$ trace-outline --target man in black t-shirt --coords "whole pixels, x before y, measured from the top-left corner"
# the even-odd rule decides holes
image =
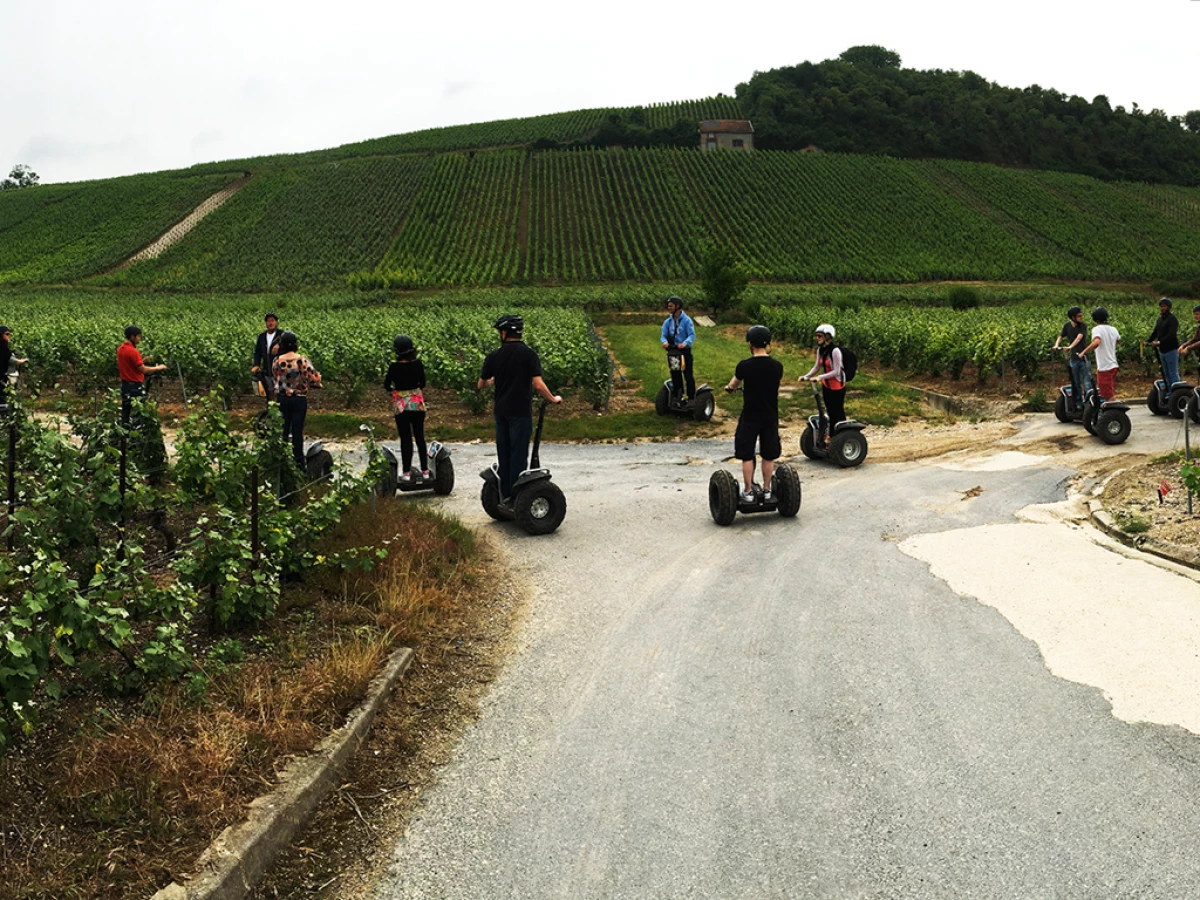
[[[766,326],[756,325],[747,330],[746,339],[751,348],[751,357],[738,363],[734,376],[726,387],[728,393],[743,385],[743,407],[735,434],[735,457],[742,461],[744,487],[743,500],[754,501],[753,484],[755,464],[755,446],[757,442],[762,461],[764,500],[771,500],[771,481],[775,462],[781,454],[778,418],[778,393],[783,374],[783,365],[769,356],[770,331]]]
[[[562,397],[551,393],[542,378],[542,369],[537,353],[523,342],[523,317],[509,314],[500,317],[493,326],[500,332],[501,346],[486,357],[478,382],[478,389],[495,386],[494,410],[501,504],[511,504],[513,484],[522,471],[527,468],[529,444],[532,433],[532,392],[535,388],[540,395],[554,403],[562,403]]]
[[[1054,345],[1054,349],[1064,349],[1067,353],[1072,390],[1072,406],[1078,408],[1092,388],[1090,364],[1086,358],[1079,359],[1078,355],[1088,343],[1086,329],[1083,319],[1083,310],[1078,306],[1071,306],[1067,312],[1067,319]]]

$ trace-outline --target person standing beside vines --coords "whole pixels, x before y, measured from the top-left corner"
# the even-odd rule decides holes
[[[394,338],[393,347],[396,358],[390,365],[384,381],[384,389],[390,393],[397,430],[401,445],[402,472],[399,479],[404,482],[411,482],[419,469],[421,478],[428,481],[431,477],[427,467],[427,447],[424,434],[426,411],[423,391],[426,385],[426,378],[423,363],[418,359],[414,341],[410,336],[402,334]],[[414,440],[416,444],[418,469],[412,469]]]
[[[17,369],[29,360],[16,357],[14,352],[11,348],[12,329],[6,325],[0,325],[0,413],[5,413],[8,409],[7,389],[11,384],[15,386]]]
[[[118,372],[121,384],[121,425],[130,426],[133,399],[145,397],[145,375],[163,372],[167,365],[147,366],[145,362],[153,357],[148,356],[144,358],[136,347],[142,339],[142,329],[136,325],[128,325],[124,331],[126,341],[120,345],[117,351]]]
[[[669,314],[661,329],[661,342],[667,353],[672,382],[676,396],[682,396],[686,380],[686,396],[689,401],[694,400],[696,392],[695,378],[693,370],[692,347],[695,340],[695,332],[693,322],[683,311],[683,301],[678,297],[672,296],[667,300],[666,307]],[[678,368],[670,365],[673,358],[678,358]]]
[[[303,442],[303,430],[308,408],[307,396],[310,388],[321,388],[321,376],[306,357],[298,354],[298,336],[290,331],[285,331],[278,337],[279,353],[272,365],[272,374],[275,385],[276,395],[283,420],[283,439],[292,443],[293,457],[298,467],[303,470],[306,466]]]

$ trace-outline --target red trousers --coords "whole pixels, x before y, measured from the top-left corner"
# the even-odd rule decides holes
[[[1097,388],[1101,397],[1106,401],[1115,399],[1116,378],[1118,370],[1116,367],[1109,370],[1097,372]]]

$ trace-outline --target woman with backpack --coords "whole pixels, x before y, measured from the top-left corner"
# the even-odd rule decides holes
[[[393,347],[396,359],[390,365],[384,381],[384,388],[390,395],[397,430],[401,445],[402,464],[401,481],[407,483],[418,477],[428,482],[431,477],[428,467],[424,425],[426,413],[424,394],[426,379],[423,364],[418,358],[415,343],[410,336],[402,334],[395,337]],[[418,466],[413,468],[414,439],[416,444]]]
[[[308,390],[321,387],[321,376],[308,359],[298,353],[298,336],[290,331],[285,331],[279,337],[279,354],[272,363],[272,374],[278,403],[283,420],[283,439],[292,443],[294,461],[301,470],[305,470],[305,456],[303,442],[303,432],[308,406]]]
[[[813,368],[799,379],[803,381],[815,380],[821,383],[822,393],[829,420],[828,436],[835,432],[837,424],[845,420],[845,384],[848,379],[845,372],[842,350],[834,345],[835,331],[833,325],[821,324],[814,330],[817,343],[817,357]]]

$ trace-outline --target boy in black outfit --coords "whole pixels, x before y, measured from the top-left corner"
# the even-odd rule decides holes
[[[513,484],[527,466],[529,445],[532,434],[532,390],[536,389],[540,395],[554,403],[562,403],[562,398],[549,390],[542,378],[542,369],[537,353],[523,342],[523,317],[509,314],[501,316],[493,325],[500,333],[502,345],[485,358],[477,386],[480,391],[490,386],[495,386],[494,409],[501,503],[511,505]]]
[[[774,462],[781,454],[778,418],[778,393],[783,374],[783,364],[769,357],[770,329],[757,324],[747,330],[746,339],[751,349],[751,357],[738,363],[734,376],[725,389],[730,393],[743,384],[743,408],[735,434],[735,457],[742,461],[744,488],[742,499],[749,502],[754,500],[753,487],[756,442],[762,458],[763,500],[770,500]]]

